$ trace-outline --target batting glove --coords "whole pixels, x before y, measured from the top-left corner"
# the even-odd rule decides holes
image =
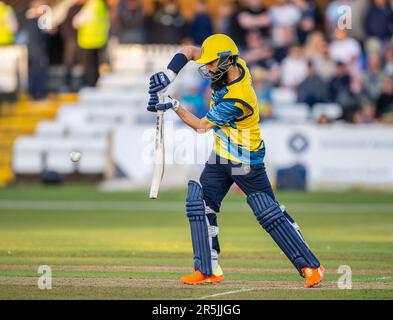
[[[166,88],[168,87],[170,83],[174,81],[176,74],[171,70],[167,69],[167,70],[163,72],[159,72],[155,74],[150,77],[149,90],[149,94],[161,92],[165,92]]]
[[[156,107],[157,110],[164,111],[171,109],[173,109],[175,112],[180,106],[180,104],[178,100],[174,99],[168,95],[165,95],[163,99],[163,102],[157,104]]]
[[[157,105],[159,101],[158,95],[157,93],[153,93],[149,95],[151,96],[150,97],[148,103],[147,110],[151,112],[155,112],[157,111],[156,106]]]

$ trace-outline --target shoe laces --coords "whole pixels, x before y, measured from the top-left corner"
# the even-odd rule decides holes
[[[305,268],[304,271],[304,275],[305,273],[306,277],[311,277],[313,274],[313,272],[311,268]]]

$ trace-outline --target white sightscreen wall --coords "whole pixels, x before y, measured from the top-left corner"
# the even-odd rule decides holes
[[[309,189],[324,189],[358,187],[393,188],[393,127],[378,125],[361,125],[337,124],[321,126],[309,124],[305,125],[267,123],[261,125],[261,134],[265,141],[266,147],[266,154],[265,161],[270,178],[274,184],[277,169],[286,168],[296,164],[301,164],[305,166],[307,171],[307,185]],[[212,131],[206,134],[199,134],[181,124],[174,124],[167,120],[165,124],[165,137],[166,165],[162,187],[185,187],[189,178],[198,178],[203,166],[211,151],[213,140]],[[124,126],[117,127],[114,133],[113,156],[115,164],[128,179],[141,186],[149,186],[153,169],[152,158],[154,143],[155,125],[134,127]]]

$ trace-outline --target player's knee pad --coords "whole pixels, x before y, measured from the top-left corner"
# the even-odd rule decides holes
[[[307,267],[316,268],[320,266],[319,262],[299,235],[284,214],[277,203],[268,194],[261,192],[257,192],[249,195],[247,200],[261,226],[270,234],[273,239],[290,260],[299,272],[302,268]]]
[[[190,224],[191,234],[194,256],[194,268],[200,270],[204,275],[208,276],[212,274],[211,257],[211,245],[209,239],[209,233],[214,233],[213,229],[210,230],[206,217],[205,206],[203,198],[203,191],[201,186],[196,182],[191,180],[188,184],[188,191],[186,199],[186,211]]]

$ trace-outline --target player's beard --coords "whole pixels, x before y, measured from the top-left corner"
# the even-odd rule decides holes
[[[217,91],[224,87],[228,82],[228,72],[224,72],[221,77],[217,80],[213,82],[212,80],[210,85],[212,89],[212,90]]]

